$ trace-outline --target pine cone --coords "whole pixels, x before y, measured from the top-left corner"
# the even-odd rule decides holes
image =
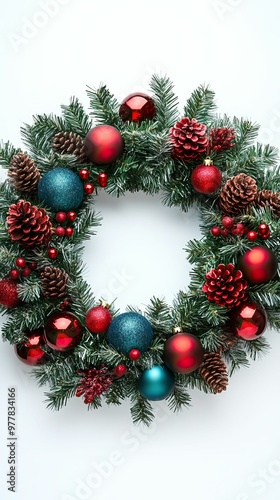
[[[13,156],[11,160],[8,172],[9,181],[13,186],[16,190],[23,193],[26,192],[31,194],[36,192],[37,190],[38,183],[41,177],[39,170],[32,159],[28,155],[24,153],[20,153]]]
[[[41,274],[41,278],[43,291],[43,295],[47,298],[52,299],[65,299],[67,296],[67,286],[69,279],[68,274],[64,271],[58,268],[54,267],[46,266]]]
[[[206,274],[206,281],[201,290],[206,293],[208,301],[212,301],[221,306],[227,307],[229,309],[236,307],[246,298],[247,282],[243,277],[241,270],[235,270],[234,264],[219,264],[217,268],[212,270]]]
[[[226,390],[228,383],[228,377],[226,364],[224,362],[221,357],[220,352],[209,352],[204,354],[204,359],[199,369],[199,372],[201,376],[207,384],[212,390],[216,394]]]
[[[241,173],[233,177],[228,180],[220,192],[219,203],[221,211],[225,214],[230,215],[234,215],[239,213],[243,210],[247,208],[255,199],[257,192],[257,185],[255,180],[251,177],[243,173]]]
[[[73,132],[58,132],[53,138],[53,149],[61,154],[72,154],[76,155],[77,159],[77,163],[82,164],[87,163],[87,159],[85,151],[84,142],[81,136]]]
[[[257,207],[267,207],[271,208],[271,209],[277,218],[280,218],[280,192],[274,192],[270,190],[261,190],[259,191],[258,191],[254,201],[254,206]]]
[[[225,127],[223,128],[211,129],[210,132],[209,147],[210,151],[215,151],[220,152],[229,149],[234,146],[235,133],[233,128],[229,128]]]
[[[182,160],[186,162],[196,159],[206,151],[208,144],[208,139],[206,135],[206,127],[204,124],[198,123],[196,119],[192,119],[185,117],[175,124],[175,126],[170,130],[172,146],[172,155],[175,160]]]
[[[80,383],[77,387],[76,392],[76,396],[79,397],[84,396],[84,404],[89,404],[93,402],[94,398],[98,397],[103,393],[107,391],[113,382],[113,377],[108,368],[104,364],[99,368],[94,368],[83,370],[79,370],[78,373],[83,377]]]
[[[6,221],[8,225],[8,232],[12,240],[27,248],[32,248],[43,245],[47,245],[51,237],[52,231],[52,226],[49,217],[43,208],[38,209],[37,207],[32,205],[24,200],[20,200],[17,204],[12,204],[9,209]]]

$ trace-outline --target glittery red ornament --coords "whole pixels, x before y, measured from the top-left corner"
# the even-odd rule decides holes
[[[265,283],[273,279],[277,271],[278,266],[278,262],[276,257],[272,250],[266,247],[261,246],[257,246],[249,250],[243,255],[239,258],[238,265],[244,276],[251,284],[258,284]]]
[[[94,185],[91,183],[85,183],[84,186],[84,190],[87,195],[89,195],[93,193],[94,191]]]
[[[123,376],[127,373],[127,369],[125,365],[123,364],[119,364],[115,367],[114,371],[114,375],[119,378]]]
[[[87,169],[82,169],[79,171],[79,175],[81,179],[82,180],[87,180],[89,177],[89,170]]]
[[[41,328],[25,334],[29,338],[23,344],[19,344],[15,346],[15,352],[18,358],[24,363],[30,366],[40,365],[45,363],[48,361],[48,357],[42,348],[45,344],[43,333],[43,328]]]
[[[49,247],[48,253],[48,257],[52,259],[56,259],[58,256],[58,250],[52,247],[50,249]]]
[[[107,186],[108,180],[108,176],[105,172],[101,172],[100,174],[99,172],[97,179],[99,186],[105,188]]]
[[[129,353],[129,358],[134,361],[138,360],[141,356],[141,354],[140,350],[136,349],[132,349]]]
[[[152,119],[155,115],[156,111],[154,102],[152,98],[144,93],[140,93],[136,92],[129,95],[122,101],[119,111],[119,116],[123,121],[127,121],[140,122],[146,119]]]
[[[112,320],[112,316],[107,308],[100,305],[101,306],[96,306],[92,308],[88,311],[86,315],[85,322],[87,327],[92,333],[97,334],[102,334],[106,333]]]
[[[87,156],[91,161],[99,165],[108,164],[112,163],[122,156],[124,148],[124,142],[122,137],[119,131],[115,127],[108,125],[99,125],[92,129],[87,135],[85,139],[85,148]]]
[[[211,160],[206,159],[202,165],[198,165],[192,172],[190,180],[193,187],[197,192],[204,194],[211,194],[215,192],[221,186],[222,180],[222,176],[220,171],[217,167],[213,165]]]
[[[67,217],[67,216],[66,212],[59,211],[61,212],[57,212],[56,217],[56,221],[60,223],[62,223],[66,221]]]
[[[267,318],[265,310],[259,305],[251,302],[246,302],[237,308],[232,310],[230,315],[231,323],[231,327],[234,333],[239,337],[245,340],[254,340],[260,336],[264,331],[266,327],[267,322]]]
[[[19,305],[20,301],[18,294],[18,288],[16,283],[13,279],[7,278],[5,278],[0,281],[0,304],[8,308],[17,307],[15,306]]]
[[[177,373],[182,373],[187,374],[192,372],[200,366],[204,357],[204,350],[198,338],[192,334],[186,333],[179,333],[169,337],[165,343],[163,359],[166,365],[172,370]]]
[[[78,319],[73,313],[64,311],[54,312],[47,320],[44,329],[44,337],[46,342],[52,349],[60,351],[67,351],[72,349],[78,345],[82,337],[83,331],[81,323]]]

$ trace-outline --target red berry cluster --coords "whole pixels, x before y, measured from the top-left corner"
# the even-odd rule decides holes
[[[119,378],[126,374],[127,370],[125,365],[120,364],[115,367],[114,372],[110,372],[108,368],[103,363],[100,368],[94,368],[83,370],[79,370],[78,373],[83,377],[81,381],[76,390],[76,396],[79,397],[84,396],[84,404],[89,404],[93,402],[94,398],[98,396],[107,391],[112,384],[114,377]]]
[[[68,213],[61,211],[56,213],[56,221],[60,223],[60,224],[64,224],[68,221],[73,222],[77,219],[77,215],[75,211],[69,211]],[[57,226],[55,230],[55,234],[60,237],[64,237],[65,236],[70,237],[73,235],[74,231],[73,227],[69,226],[63,227],[65,226],[60,225],[58,226]]]
[[[258,227],[258,232],[251,230],[242,223],[235,223],[233,218],[228,216],[224,216],[222,220],[222,228],[218,226],[213,226],[211,229],[211,234],[215,237],[221,236],[226,238],[230,235],[237,236],[242,236],[246,235],[247,239],[250,241],[255,241],[258,237],[258,236],[262,239],[268,239],[270,236],[270,232],[268,224],[260,224]]]
[[[90,173],[88,169],[84,168],[79,171],[79,175],[81,179],[81,180],[85,181],[84,184],[84,189],[85,193],[89,195],[93,193],[95,188],[93,183],[89,181],[89,179]],[[105,188],[107,185],[108,179],[108,175],[104,172],[100,172],[97,177],[97,181],[99,185],[99,186]]]
[[[33,271],[37,268],[37,263],[34,261],[27,263],[25,259],[21,257],[18,257],[15,262],[15,264],[18,269],[14,268],[9,273],[9,277],[12,279],[18,279],[21,277],[28,277],[31,273]]]

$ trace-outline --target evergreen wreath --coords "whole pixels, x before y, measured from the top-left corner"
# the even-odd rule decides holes
[[[226,390],[229,375],[268,350],[269,344],[262,334],[267,326],[280,329],[280,284],[278,266],[280,255],[280,206],[278,153],[276,148],[256,142],[259,126],[249,121],[216,114],[213,91],[207,86],[199,86],[188,99],[181,119],[178,112],[178,101],[169,78],[153,75],[151,82],[151,95],[136,93],[129,95],[120,105],[105,85],[87,91],[90,102],[90,116],[76,98],[62,106],[62,116],[36,115],[33,124],[22,127],[22,136],[28,152],[13,147],[9,142],[1,145],[0,164],[8,170],[8,179],[1,185],[0,200],[0,303],[7,320],[2,329],[3,339],[12,343],[19,360],[33,366],[38,385],[50,384],[47,394],[48,407],[59,410],[73,396],[81,397],[89,408],[99,408],[103,402],[119,405],[126,397],[130,398],[133,421],[148,424],[154,419],[151,401],[166,399],[174,412],[190,404],[189,389],[197,388],[214,394]],[[200,211],[202,238],[189,241],[185,249],[193,266],[189,288],[177,294],[171,307],[164,299],[153,297],[144,312],[131,306],[121,314],[102,300],[95,299],[89,286],[83,278],[83,242],[91,237],[101,220],[94,210],[94,201],[100,187],[116,197],[128,192],[142,191],[151,195],[160,192],[165,205],[179,207],[184,212],[195,203]]]

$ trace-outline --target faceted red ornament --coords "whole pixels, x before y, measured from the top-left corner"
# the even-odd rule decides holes
[[[115,376],[119,378],[123,376],[127,373],[127,369],[125,365],[123,364],[119,364],[115,367],[114,372]]]
[[[163,358],[166,365],[172,370],[177,373],[182,373],[187,374],[196,370],[202,363],[204,356],[204,350],[198,338],[192,334],[186,333],[179,333],[169,337],[165,343]]]
[[[97,334],[102,334],[106,333],[112,320],[112,316],[107,308],[100,305],[101,306],[96,306],[92,308],[88,311],[86,315],[85,322],[87,327],[92,333]]]
[[[22,277],[28,277],[31,273],[32,272],[30,268],[29,267],[25,267],[22,271]]]
[[[105,172],[101,172],[100,174],[99,172],[97,179],[99,186],[105,188],[107,186],[108,180],[108,176]]]
[[[9,277],[12,279],[16,280],[19,279],[20,275],[20,273],[18,269],[12,269],[9,273]]]
[[[83,330],[80,322],[76,316],[72,312],[60,311],[52,314],[47,320],[44,329],[44,337],[46,342],[52,349],[60,351],[67,351],[72,349],[78,345],[82,337]]]
[[[26,260],[23,258],[20,257],[16,259],[16,266],[20,268],[24,268],[26,265]]]
[[[16,283],[13,279],[7,278],[5,278],[0,281],[0,304],[8,308],[14,307],[18,305],[19,305],[20,301],[18,294],[18,288]]]
[[[49,247],[48,253],[48,257],[52,259],[56,259],[58,256],[58,250],[52,247],[50,249]]]
[[[56,235],[60,237],[64,237],[65,233],[65,228],[61,226],[57,226],[59,227],[56,227],[55,232]]]
[[[141,352],[137,349],[132,349],[129,353],[129,358],[134,361],[138,360],[141,356]]]
[[[46,353],[42,350],[42,346],[44,346],[45,342],[43,336],[43,328],[41,328],[28,333],[25,335],[29,338],[23,344],[19,344],[15,346],[15,352],[18,358],[24,363],[30,366],[40,365],[45,363],[48,361],[48,357]]]
[[[244,276],[251,284],[256,284],[265,283],[273,279],[277,271],[278,266],[278,262],[276,257],[272,250],[266,247],[261,246],[257,246],[249,250],[243,255],[239,258],[238,265]]]
[[[140,122],[146,119],[152,119],[155,115],[156,111],[155,106],[153,99],[149,96],[143,93],[136,93],[131,94],[124,99],[121,104],[119,111],[119,116],[123,121],[127,121]]]
[[[122,156],[124,148],[124,142],[122,137],[119,131],[115,127],[108,125],[99,125],[92,129],[87,135],[84,142],[85,146],[86,153],[89,159],[93,162],[100,165],[112,163]]]
[[[80,179],[83,180],[87,180],[89,177],[89,173],[88,169],[81,169],[79,172]]]
[[[222,177],[221,173],[219,169],[213,165],[204,163],[203,165],[198,165],[192,172],[190,180],[193,187],[197,192],[204,194],[211,194],[218,190],[221,185],[222,181]]]
[[[267,318],[265,310],[259,305],[251,302],[247,302],[237,308],[232,310],[230,314],[231,322],[231,327],[236,335],[241,338],[245,340],[254,340],[260,336],[264,331],[266,327],[267,322]]]
[[[67,216],[66,212],[59,211],[61,212],[57,212],[56,217],[56,221],[60,223],[62,223],[66,221],[67,217]]]
[[[84,190],[87,195],[89,195],[93,193],[94,191],[94,185],[91,183],[85,183],[84,186]]]
[[[77,217],[77,213],[74,211],[69,211],[67,214],[67,219],[71,221],[72,222],[74,222],[75,221]]]

